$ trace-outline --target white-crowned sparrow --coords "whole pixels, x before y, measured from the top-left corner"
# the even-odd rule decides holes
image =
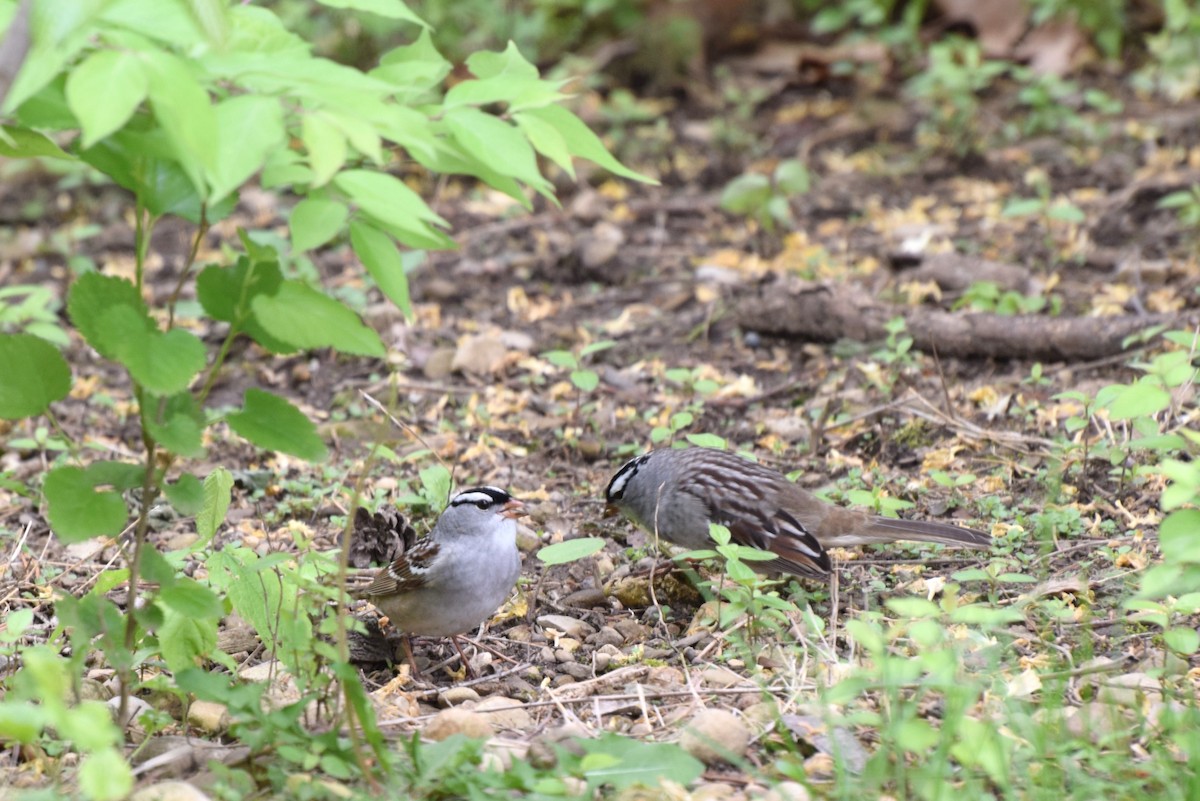
[[[943,523],[889,518],[830,504],[787,480],[782,474],[726,451],[698,447],[653,450],[629,461],[614,474],[606,489],[606,517],[621,512],[661,538],[689,549],[710,548],[709,523],[719,523],[729,528],[732,541],[775,553],[778,559],[751,564],[758,569],[821,579],[831,572],[831,562],[825,548],[908,540],[938,542],[962,547],[987,548],[992,540],[988,534]]]
[[[453,637],[480,625],[508,599],[519,576],[521,564],[516,542],[516,518],[524,514],[521,502],[502,489],[483,485],[456,494],[429,534],[377,573],[369,587],[355,594],[373,603],[403,634]]]

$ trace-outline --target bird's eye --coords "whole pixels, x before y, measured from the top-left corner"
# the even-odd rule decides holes
[[[492,504],[488,501],[478,501],[475,505],[481,510],[486,510]]]

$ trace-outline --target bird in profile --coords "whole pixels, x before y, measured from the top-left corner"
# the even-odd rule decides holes
[[[939,522],[890,518],[826,502],[766,467],[718,448],[655,449],[627,461],[613,476],[606,487],[606,517],[621,513],[660,538],[692,550],[710,547],[709,524],[726,525],[734,543],[750,546],[775,554],[774,560],[751,562],[756,569],[810,578],[826,578],[833,568],[826,549],[905,540],[943,543],[952,546],[981,549],[991,547],[990,534]]]

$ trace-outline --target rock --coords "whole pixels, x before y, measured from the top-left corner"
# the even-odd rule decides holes
[[[484,715],[494,728],[509,729],[524,731],[532,726],[532,717],[522,703],[514,699],[497,695],[490,696],[476,704],[472,711]]]
[[[225,705],[210,701],[198,700],[189,705],[187,717],[189,723],[203,731],[210,733],[218,733],[227,728],[230,723],[230,718]]]
[[[634,620],[627,618],[622,618],[612,623],[612,627],[622,635],[623,639],[623,643],[640,643],[645,641],[649,637],[650,629],[646,626]]]
[[[724,666],[716,665],[711,665],[700,673],[701,682],[709,687],[718,688],[728,688],[751,684],[745,677]]]
[[[577,680],[583,680],[593,677],[593,672],[591,666],[582,664],[578,662],[567,662],[560,665],[558,669],[562,672],[572,677]]]
[[[606,606],[608,602],[607,597],[601,589],[595,588],[585,588],[574,592],[564,597],[562,600],[563,605],[571,607],[586,608],[593,608]]]
[[[765,801],[811,801],[811,795],[803,785],[792,781],[784,781],[772,787],[764,793],[755,797]]]
[[[436,381],[444,379],[453,372],[456,349],[448,347],[434,349],[430,354],[423,367],[423,372],[426,378]]]
[[[720,782],[707,782],[694,789],[688,796],[691,801],[721,801],[722,799],[733,798],[736,794],[734,789],[731,785]]]
[[[676,668],[668,666],[661,666],[651,668],[646,680],[647,685],[659,688],[675,688],[685,686],[687,682],[683,672]]]
[[[549,614],[538,616],[537,621],[543,628],[552,628],[578,641],[582,641],[590,634],[595,632],[595,628],[584,621],[573,617],[555,614]]]
[[[710,766],[739,759],[744,755],[749,745],[751,737],[749,729],[742,720],[730,712],[719,709],[704,709],[696,713],[681,735],[680,744],[688,753]]]
[[[571,655],[578,651],[582,644],[578,639],[571,637],[563,637],[558,639],[556,646],[556,653],[561,652]],[[567,661],[560,658],[560,661]]]
[[[621,633],[611,626],[603,626],[594,638],[594,644],[601,647],[606,645],[619,646],[624,644],[625,640]]]
[[[465,337],[459,344],[451,365],[453,370],[479,375],[489,375],[499,372],[503,367],[508,353],[507,349],[496,335],[478,334]]]
[[[208,801],[209,797],[200,790],[192,785],[182,781],[164,781],[138,789],[129,797],[129,801]]]
[[[1107,677],[1105,683],[1100,686],[1097,695],[1097,699],[1104,702],[1126,706],[1137,707],[1145,700],[1156,702],[1162,701],[1162,687],[1158,680],[1144,673],[1132,672]]]
[[[610,588],[609,594],[620,602],[625,607],[631,609],[637,609],[649,607],[652,603],[648,578],[644,576],[631,576],[620,580]]]
[[[476,712],[458,707],[452,707],[439,712],[426,725],[422,733],[429,739],[437,741],[442,741],[455,734],[462,734],[468,737],[477,738],[486,738],[492,734],[492,728],[487,717]]]
[[[438,694],[438,704],[443,707],[451,707],[458,706],[466,702],[478,702],[480,698],[479,692],[470,687],[455,686],[457,687],[451,687]]]

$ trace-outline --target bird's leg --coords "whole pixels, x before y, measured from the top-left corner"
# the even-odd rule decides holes
[[[473,679],[477,677],[469,662],[463,652],[458,641],[460,636],[456,635],[451,635],[450,640],[457,652],[467,675]]]
[[[415,662],[411,644],[411,637],[407,635],[403,635],[401,639],[401,645],[411,669],[413,678],[420,680],[421,674]]]

